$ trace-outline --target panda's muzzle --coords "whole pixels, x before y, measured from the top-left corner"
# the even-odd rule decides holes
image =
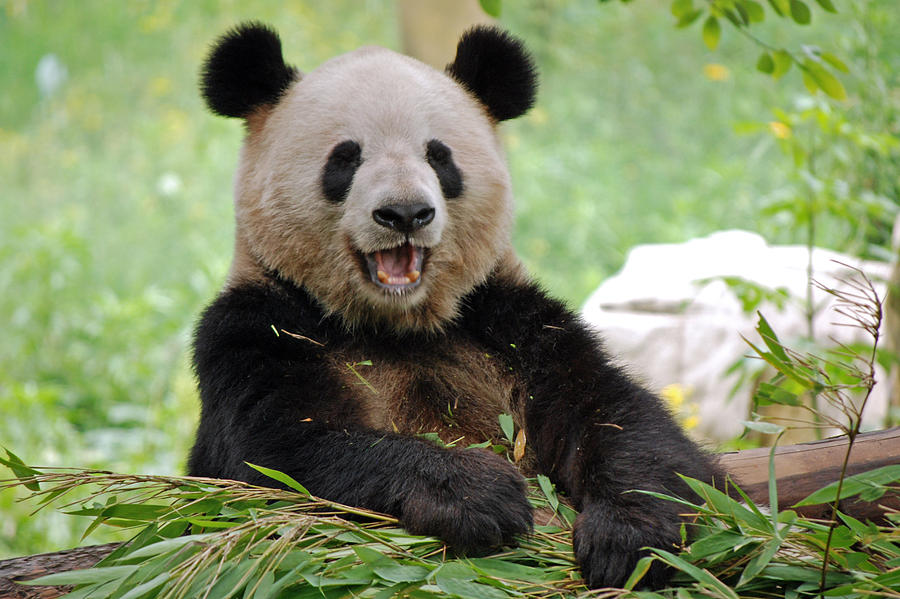
[[[372,219],[381,226],[393,230],[406,236],[405,243],[395,248],[380,250],[364,255],[369,275],[373,283],[382,288],[394,290],[408,289],[419,285],[425,257],[425,249],[410,242],[410,235],[430,224],[435,218],[435,208],[424,202],[393,204],[386,205],[373,210]]]
[[[425,255],[425,248],[415,246],[408,241],[402,245],[391,249],[380,250],[364,255],[370,278],[378,286],[382,288],[396,290],[413,288],[420,284]]]

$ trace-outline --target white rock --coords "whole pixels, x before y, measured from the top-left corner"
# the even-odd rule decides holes
[[[808,252],[805,246],[770,246],[757,234],[741,231],[726,231],[678,244],[641,245],[631,250],[621,271],[603,283],[589,298],[582,309],[585,320],[603,334],[609,350],[640,380],[657,391],[673,383],[688,389],[690,400],[699,404],[698,436],[713,440],[729,440],[744,430],[740,422],[749,418],[752,390],[747,385],[731,395],[739,374],[726,375],[726,370],[752,351],[741,336],[760,346],[761,342],[756,332],[757,316],[745,314],[736,294],[721,277],[737,277],[769,289],[783,288],[791,296],[783,310],[766,301],[759,308],[784,344],[790,347],[807,336],[809,327],[806,314]],[[868,262],[817,247],[813,253],[812,266],[815,280],[829,288],[846,289],[845,281],[854,271],[840,263],[861,269],[872,280],[881,298],[889,269],[886,263]],[[871,341],[861,330],[833,324],[847,321],[833,311],[833,296],[814,288],[813,299],[816,309],[812,325],[816,341],[826,345],[831,338],[844,342]],[[887,409],[887,384],[877,385],[867,407],[864,421],[871,427],[879,427]],[[885,373],[878,373],[877,380],[886,381]]]

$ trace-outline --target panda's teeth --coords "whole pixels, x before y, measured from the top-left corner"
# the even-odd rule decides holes
[[[402,246],[386,250],[377,250],[371,253],[362,254],[364,261],[364,269],[368,271],[369,279],[383,289],[395,294],[404,294],[411,288],[418,286],[422,280],[422,266],[424,262],[424,249],[414,246],[408,242]]]

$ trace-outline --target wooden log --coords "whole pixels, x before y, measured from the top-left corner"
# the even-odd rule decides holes
[[[52,553],[33,555],[0,561],[0,599],[54,599],[72,590],[70,586],[35,586],[18,584],[17,581],[31,580],[52,573],[88,568],[93,566],[121,544],[111,543],[66,550]]]
[[[775,465],[778,484],[779,508],[784,509],[804,498],[814,491],[838,479],[842,462],[847,448],[846,436],[826,440],[776,448]],[[47,574],[91,567],[119,546],[114,543],[17,558],[0,561],[0,599],[53,599],[69,591],[68,587],[29,586],[17,584],[17,581],[33,579]],[[768,484],[769,448],[762,448],[721,454],[721,463],[755,502],[768,505]],[[879,467],[900,463],[900,426],[888,430],[862,434],[857,437],[848,466],[848,474],[854,474]],[[841,510],[859,519],[878,521],[884,518],[885,510],[900,510],[900,494],[887,494],[876,502],[870,503],[852,499],[841,502]],[[829,506],[813,506],[799,510],[808,517],[827,517]]]
[[[775,448],[775,465],[779,508],[784,509],[803,499],[816,490],[838,480],[843,460],[847,450],[847,437],[842,436],[824,440]],[[847,474],[851,475],[889,465],[900,464],[900,426],[885,430],[860,434],[855,441],[848,464]],[[768,505],[768,489],[769,447],[721,454],[720,459],[722,465],[737,481],[754,502]],[[886,509],[900,510],[900,497],[896,494],[889,494],[875,502],[870,503],[855,499],[843,500],[840,505],[841,511],[862,520],[869,519],[875,521],[883,520]],[[797,511],[808,517],[828,518],[830,505],[808,506]]]

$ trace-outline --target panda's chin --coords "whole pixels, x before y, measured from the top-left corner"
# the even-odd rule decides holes
[[[363,254],[365,269],[371,282],[379,288],[394,294],[401,294],[416,288],[421,284],[426,255],[426,248],[413,245],[408,242],[396,247]]]

